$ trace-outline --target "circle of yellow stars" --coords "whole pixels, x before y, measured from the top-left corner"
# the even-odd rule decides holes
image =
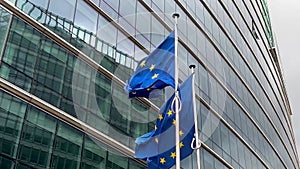
[[[140,67],[142,68],[146,66],[146,61],[145,60],[140,63]],[[155,66],[156,65],[152,64],[149,69],[151,73],[152,70],[154,70]],[[158,78],[159,74],[155,73],[152,77],[152,79],[154,79]]]
[[[176,152],[171,152],[170,157],[173,159],[177,158],[176,157]],[[160,163],[163,164],[167,163],[166,162],[166,158],[162,157],[160,159]],[[169,117],[173,115],[173,111],[171,110],[170,109],[167,113],[168,118]],[[163,115],[161,114],[158,115],[158,120],[161,121],[164,119]],[[183,142],[180,142],[179,145],[180,148],[184,147],[184,146]],[[182,135],[184,134],[182,130],[180,130],[179,133],[180,136],[184,136]],[[176,125],[176,121],[177,120],[173,119],[172,124],[175,125]],[[155,141],[158,145],[159,140],[158,138],[155,138]],[[154,127],[156,131],[159,128],[156,125]]]
[[[176,157],[176,152],[171,152],[170,157],[173,159],[177,158]],[[165,164],[166,163],[166,159],[163,157],[160,158],[160,163],[163,164]],[[179,145],[180,148],[184,147],[184,146],[183,142],[180,142]]]

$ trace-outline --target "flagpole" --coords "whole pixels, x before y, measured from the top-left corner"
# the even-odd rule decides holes
[[[175,34],[175,71],[175,79],[174,77],[175,83],[175,89],[174,87],[175,93],[175,108],[176,120],[175,129],[175,133],[176,141],[175,139],[176,151],[176,169],[180,169],[180,149],[179,145],[180,141],[179,132],[179,105],[180,99],[179,101],[178,86],[178,63],[177,65],[178,57],[178,40],[177,23],[177,19],[179,18],[179,14],[178,13],[174,13],[173,15],[175,26],[174,34]]]
[[[196,108],[195,93],[194,80],[194,76],[192,80],[193,81],[192,84],[193,84],[192,87],[193,99],[194,117],[195,133],[196,147],[194,148],[192,144],[191,147],[192,145],[192,149],[196,149],[196,155],[197,165],[197,169],[200,169],[201,168],[200,163],[200,151],[201,143],[198,137],[198,130],[197,113]],[[197,66],[193,65],[190,65],[189,67],[191,70],[193,74],[195,71],[195,67]]]

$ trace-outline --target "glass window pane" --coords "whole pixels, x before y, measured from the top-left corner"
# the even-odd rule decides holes
[[[60,17],[65,18],[71,21],[73,21],[74,14],[75,10],[75,6],[76,0],[63,0],[65,1],[57,0],[51,0],[49,6],[49,11],[52,12]]]
[[[105,168],[106,164],[106,157],[107,155],[105,146],[101,143],[88,136],[85,136],[85,141],[83,153],[82,162],[82,168],[87,169],[100,169]]]
[[[39,166],[44,168],[48,168],[50,164],[50,161],[54,137],[56,126],[56,120],[52,117],[37,109],[33,107],[30,107],[28,112],[27,121],[24,127],[22,136],[20,144],[21,148],[20,149],[20,153],[18,159],[22,160],[35,166]]]
[[[15,164],[14,163],[13,161],[8,159],[4,157],[1,157],[0,155],[0,168],[3,169],[13,169]]]
[[[105,42],[113,46],[115,46],[116,42],[117,32],[117,30],[111,23],[107,22],[107,20],[101,16],[99,16],[98,23],[97,33],[97,37],[98,37]]]
[[[83,36],[87,36],[91,31],[94,34],[96,34],[97,21],[97,17],[98,15],[96,11],[89,6],[86,2],[82,0],[78,0],[76,10],[75,16],[75,20],[74,22],[76,26],[80,27],[84,34],[87,34]],[[87,31],[89,32],[84,32]]]
[[[1,8],[0,9],[0,19],[1,17],[0,24],[0,50],[1,52],[4,44],[5,38],[6,40],[7,33],[8,31],[7,30],[9,22],[10,17],[11,19],[11,14],[9,13],[5,10]]]
[[[53,152],[53,168],[57,168],[58,169],[62,168],[71,169],[79,168],[80,163],[81,151],[82,144],[83,138],[82,133],[81,133],[73,128],[65,124],[61,123],[59,126],[57,134],[55,146]]]
[[[127,169],[128,165],[128,159],[126,157],[118,155],[118,153],[117,152],[109,151],[108,154],[107,169]]]
[[[14,109],[9,105],[15,105],[12,103],[16,102],[19,103],[18,100],[7,94],[2,91],[0,91],[0,98],[2,98],[0,101],[0,149],[0,153],[3,154],[13,157],[15,157],[17,153],[17,145],[19,137],[20,137],[22,124],[23,122],[23,118],[25,114],[25,111],[21,111],[15,114]]]
[[[137,162],[130,159],[129,162],[129,169],[143,169],[147,166],[143,166],[142,164],[137,163]]]

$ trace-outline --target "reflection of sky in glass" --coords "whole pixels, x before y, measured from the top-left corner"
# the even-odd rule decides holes
[[[93,32],[94,35],[96,33],[97,17],[97,12],[90,7],[87,3],[82,0],[79,0],[77,6],[77,8],[75,16],[75,25],[76,25],[80,27],[89,31]]]
[[[54,13],[57,14],[57,15],[70,20],[73,21],[73,18],[75,10],[75,4],[76,0],[51,0],[50,3],[49,7],[49,11]]]
[[[132,0],[121,0],[120,3],[120,8],[119,6],[120,10],[119,8],[120,15],[122,15],[122,17],[128,17],[130,15],[134,15],[136,11],[135,12],[136,4],[137,3],[132,3]]]
[[[102,0],[105,1],[100,3],[105,3],[109,5],[110,7],[116,11],[118,11],[119,4],[119,0]]]
[[[48,0],[29,0],[29,2],[32,2],[30,3],[37,5],[35,6],[41,7],[45,9],[46,9],[48,4]]]
[[[121,32],[119,30],[118,34],[117,45],[117,49],[123,52],[129,54],[127,55],[133,56],[134,54],[134,45],[132,41]]]
[[[97,5],[99,5],[99,1],[101,0],[90,0],[93,2]]]
[[[114,46],[116,45],[116,40],[117,30],[112,24],[108,22],[101,16],[99,16],[98,23],[97,37],[98,37],[102,40]]]

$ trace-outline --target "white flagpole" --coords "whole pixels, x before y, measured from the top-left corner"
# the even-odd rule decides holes
[[[179,104],[180,100],[178,92],[178,66],[177,62],[178,58],[178,41],[177,24],[177,19],[179,18],[179,14],[178,13],[174,13],[173,16],[175,24],[175,28],[174,32],[175,36],[174,39],[175,37],[175,80],[174,78],[175,82],[175,108],[176,120],[175,129],[175,133],[176,141],[175,139],[176,151],[176,169],[180,169],[180,149],[179,145],[180,141],[179,132]]]
[[[192,80],[193,81],[192,84],[193,84],[192,86],[193,100],[194,116],[195,132],[196,147],[194,148],[193,147],[193,145],[192,145],[191,145],[194,150],[195,148],[196,150],[196,155],[197,165],[197,169],[200,169],[201,168],[200,163],[200,151],[201,143],[198,137],[198,127],[196,106],[195,95],[194,80],[194,76]],[[193,74],[195,71],[195,65],[190,65],[189,67],[192,71]],[[191,143],[193,144],[193,142]]]

